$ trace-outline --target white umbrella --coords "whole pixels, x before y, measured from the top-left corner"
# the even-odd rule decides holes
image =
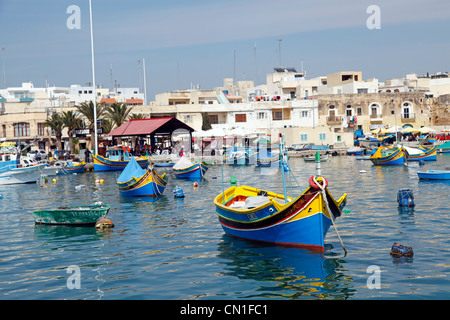
[[[423,127],[419,129],[419,132],[424,134],[425,133],[435,132],[437,131],[433,129],[428,127]]]
[[[399,126],[395,126],[393,127],[392,127],[388,129],[389,133],[402,132],[403,128]]]

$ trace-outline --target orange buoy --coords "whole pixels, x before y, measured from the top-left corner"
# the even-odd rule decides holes
[[[95,228],[100,229],[106,229],[113,228],[114,226],[114,225],[111,220],[110,220],[106,218],[102,218],[97,221],[95,225]]]

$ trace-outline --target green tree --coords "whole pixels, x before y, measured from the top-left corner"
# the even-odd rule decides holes
[[[75,129],[80,128],[83,126],[82,120],[80,115],[76,112],[71,110],[72,111],[63,111],[61,115],[62,120],[64,125],[68,130],[69,141],[71,141],[70,146],[70,153],[73,154],[74,152],[74,145],[72,142],[73,134]]]
[[[204,112],[202,112],[202,130],[205,131],[212,129],[212,128],[210,120],[208,113]]]
[[[135,114],[134,112],[133,114],[131,114],[129,118],[130,120],[139,119],[145,119],[147,118],[144,114],[140,113]]]
[[[133,107],[129,107],[126,103],[113,103],[105,108],[105,113],[107,118],[111,120],[116,127],[118,127],[127,121],[128,121],[129,116],[131,111]]]
[[[62,116],[58,113],[54,113],[53,115],[44,122],[44,126],[51,128],[55,134],[57,142],[56,145],[57,151],[62,150],[62,131],[64,127],[64,121]]]
[[[94,105],[92,101],[88,101],[90,102],[84,102],[82,103],[78,106],[76,106],[78,112],[82,114],[88,121],[89,123],[87,127],[88,127],[91,137],[91,141],[93,144],[94,138]],[[99,103],[101,104],[96,104],[96,116],[97,120],[100,120],[104,114],[105,106],[103,103]]]

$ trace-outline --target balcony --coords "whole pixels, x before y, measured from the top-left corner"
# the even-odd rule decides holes
[[[401,116],[401,122],[404,123],[408,123],[415,122],[415,113],[402,113]]]
[[[371,123],[382,122],[383,118],[382,120],[382,114],[371,114],[370,117],[370,121]]]
[[[342,122],[342,116],[328,116],[327,119],[327,124],[330,125],[338,125],[342,124],[343,120]]]

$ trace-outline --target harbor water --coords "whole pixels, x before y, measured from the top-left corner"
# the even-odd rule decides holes
[[[0,299],[49,300],[57,299],[116,300],[131,299],[166,300],[325,299],[450,299],[450,214],[449,183],[444,181],[419,181],[417,171],[450,167],[450,155],[438,154],[438,160],[421,166],[417,163],[410,163],[406,166],[376,167],[369,161],[359,161],[349,156],[331,157],[321,164],[322,175],[329,181],[329,189],[335,198],[348,193],[347,212],[337,219],[336,227],[348,252],[346,256],[333,226],[327,234],[325,254],[300,249],[264,245],[232,238],[225,235],[218,221],[213,202],[215,196],[230,185],[230,177],[235,175],[238,185],[247,185],[283,193],[281,170],[244,166],[223,166],[224,183],[220,165],[211,166],[202,181],[194,188],[193,181],[177,180],[169,168],[157,168],[158,172],[168,172],[169,181],[164,195],[158,198],[123,199],[114,185],[119,172],[88,172],[73,175],[50,177],[48,183],[5,186],[0,187]],[[98,230],[93,227],[76,227],[35,225],[32,215],[33,210],[54,208],[59,205],[90,204],[98,200],[111,206],[108,217],[116,226],[110,230]],[[291,158],[291,168],[302,190],[307,187],[309,177],[315,174],[315,163],[306,162],[301,158]],[[398,208],[397,193],[401,188],[410,188],[414,195],[415,208]],[[414,248],[414,257],[394,258],[389,253],[394,242]],[[295,180],[287,180],[288,195],[300,193]],[[181,187],[186,197],[175,198],[172,191],[176,186]]]

